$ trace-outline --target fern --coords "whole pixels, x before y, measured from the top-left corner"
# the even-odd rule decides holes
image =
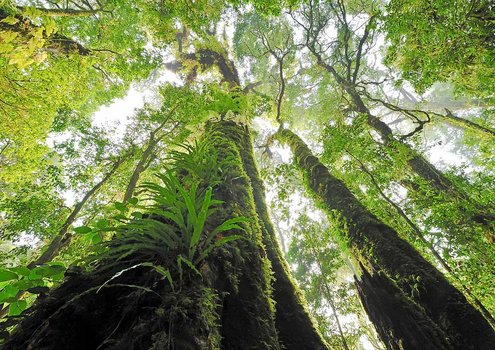
[[[208,220],[222,202],[213,198],[213,190],[222,180],[222,170],[232,160],[226,159],[219,164],[217,154],[207,141],[189,146],[182,146],[188,153],[175,152],[170,156],[174,161],[169,172],[156,175],[160,183],[146,182],[141,186],[147,193],[146,202],[151,203],[141,207],[144,211],[143,215],[130,218],[121,226],[106,229],[106,231],[115,231],[113,239],[105,244],[108,248],[103,256],[117,261],[127,260],[147,262],[137,264],[132,267],[141,266],[157,267],[149,261],[160,261],[165,265],[175,260],[181,281],[184,265],[199,275],[198,265],[217,247],[243,237],[239,235],[220,236],[221,233],[232,230],[243,231],[241,224],[250,221],[245,217],[236,217],[226,220],[214,228],[207,228]],[[170,270],[154,268],[173,285]]]

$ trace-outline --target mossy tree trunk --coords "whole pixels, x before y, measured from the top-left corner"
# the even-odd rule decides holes
[[[356,87],[355,81],[349,80],[337,72],[333,66],[325,62],[321,54],[316,50],[315,46],[307,46],[315,57],[318,65],[328,72],[336,81],[339,85],[349,96],[352,103],[351,108],[356,112],[366,116],[366,124],[380,136],[382,145],[387,148],[391,156],[395,156],[397,161],[402,162],[404,159],[398,159],[396,155],[403,155],[407,158],[405,161],[411,173],[417,175],[433,192],[441,195],[447,200],[457,204],[458,210],[464,221],[474,226],[478,226],[482,231],[486,239],[490,243],[495,242],[495,216],[493,207],[484,207],[473,201],[465,191],[455,184],[424,157],[405,142],[395,137],[392,130],[389,125],[382,121],[376,116],[372,114]],[[429,196],[431,195],[422,190],[420,186],[408,186],[409,190],[415,191],[422,196]]]
[[[467,302],[464,296],[447,281],[441,273],[430,264],[410,245],[405,241],[391,228],[383,223],[366,209],[345,186],[343,182],[331,175],[328,170],[311,152],[305,143],[295,134],[289,130],[281,130],[277,135],[280,141],[289,145],[294,155],[295,162],[305,175],[308,187],[329,214],[335,210],[347,221],[347,227],[339,238],[346,246],[355,262],[358,271],[355,280],[363,305],[381,337],[389,349],[492,349],[495,342],[495,333],[479,312]]]
[[[216,149],[219,159],[232,159],[222,171],[224,175],[222,183],[215,187],[214,198],[222,200],[221,208],[209,217],[205,227],[213,227],[228,218],[243,216],[250,219],[244,226],[244,231],[233,230],[224,234],[239,234],[245,237],[220,246],[197,267],[201,274],[201,278],[191,270],[185,272],[179,285],[175,258],[168,261],[148,257],[144,262],[139,252],[120,261],[101,260],[93,270],[86,272],[76,268],[71,269],[62,285],[52,291],[24,314],[24,319],[4,346],[5,350],[36,349],[225,349],[327,349],[309,318],[277,248],[273,235],[266,227],[270,225],[260,185],[252,185],[253,181],[259,181],[252,154],[252,145],[248,128],[233,122],[223,121],[206,125],[205,137]],[[139,265],[149,261],[169,269],[175,282],[175,289],[159,274],[148,266]],[[272,285],[272,265],[276,281]],[[111,279],[118,271],[123,273],[118,277]],[[260,215],[259,208],[265,210]]]
[[[253,156],[251,134],[247,131],[242,133],[237,133],[235,143],[239,149],[244,168],[249,178],[253,191],[254,201],[262,232],[262,240],[266,254],[270,262],[274,277],[273,286],[273,297],[276,302],[275,320],[280,339],[287,349],[307,349],[318,350],[327,348],[308,315],[304,299],[293,279],[277,240],[275,231],[266,206],[264,185],[259,175],[255,160]]]

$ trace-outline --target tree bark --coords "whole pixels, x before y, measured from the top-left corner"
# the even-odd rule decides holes
[[[214,145],[218,153],[218,159],[228,159],[223,168],[224,181],[215,188],[213,197],[222,200],[221,208],[209,217],[206,226],[221,222],[228,218],[241,215],[250,219],[243,231],[235,230],[231,232],[245,237],[221,246],[207,257],[204,263],[196,267],[201,271],[201,278],[191,271],[185,271],[180,285],[174,258],[161,263],[171,271],[176,285],[175,290],[155,272],[138,264],[146,262],[131,256],[120,261],[100,261],[96,268],[91,272],[70,271],[65,281],[44,299],[40,300],[25,314],[25,318],[4,346],[5,350],[20,349],[145,349],[242,349],[316,349],[310,345],[298,347],[300,343],[289,344],[281,341],[286,330],[280,328],[285,324],[276,321],[272,297],[279,295],[271,290],[271,268],[263,246],[265,230],[257,212],[252,184],[241,155],[252,151],[248,129],[233,122],[224,121],[206,124],[205,138]],[[296,333],[290,337],[307,339],[314,329],[308,317],[307,328],[290,329]],[[285,314],[299,316],[300,308]],[[275,300],[280,307],[286,300]],[[289,318],[284,321],[290,324],[294,321]],[[160,260],[156,257],[153,261],[157,265]]]
[[[252,186],[257,213],[259,217],[263,234],[263,242],[267,256],[271,263],[274,276],[273,289],[273,296],[276,302],[276,323],[280,339],[286,349],[310,350],[327,349],[327,345],[310,319],[305,300],[292,277],[287,263],[280,248],[273,225],[270,218],[265,199],[265,187],[259,175],[253,154],[251,137],[249,132],[241,133],[235,143],[239,145],[242,161]]]
[[[343,182],[331,175],[328,170],[311,152],[305,143],[295,134],[288,130],[281,130],[278,134],[279,140],[289,145],[294,155],[295,161],[304,174],[309,189],[327,212],[338,211],[347,222],[347,227],[339,238],[349,249],[349,253],[355,261],[359,272],[355,279],[362,302],[370,318],[387,347],[393,349],[492,349],[495,342],[495,332],[477,310],[468,303],[464,296],[447,281],[442,274],[430,264],[411,246],[399,237],[398,233],[378,219],[363,206],[346,187]]]
[[[423,244],[429,250],[431,254],[439,264],[439,265],[443,267],[451,277],[455,279],[458,284],[462,289],[467,298],[471,300],[489,323],[495,330],[495,320],[488,309],[484,305],[481,301],[465,284],[462,280],[430,242],[426,239],[424,234],[420,229],[407,215],[402,208],[387,196],[383,191],[373,175],[360,160],[347,151],[348,154],[359,163],[360,169],[369,176],[373,185],[383,199],[394,208],[398,215],[404,219],[415,235]]]
[[[264,196],[265,191],[264,186],[260,178],[254,158],[252,142],[249,130],[247,128],[244,133],[235,132],[236,138],[235,145],[238,147],[244,168],[250,179],[257,212],[260,222],[264,247],[263,251],[270,261],[274,276],[273,287],[273,296],[276,302],[276,324],[280,341],[287,349],[301,350],[310,349],[326,349],[327,347],[322,337],[314,326],[306,309],[306,304],[299,289],[292,279],[288,266],[279,247],[274,228],[270,219]],[[224,54],[208,49],[201,49],[198,53],[184,55],[185,58],[195,60],[204,68],[217,66],[222,76],[222,81],[228,82],[231,88],[246,91],[240,88],[240,81],[237,70],[233,62]],[[167,68],[177,70],[183,67],[182,61],[168,63]],[[195,77],[196,71],[188,73],[188,80]]]

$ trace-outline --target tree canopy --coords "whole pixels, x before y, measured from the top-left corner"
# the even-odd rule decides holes
[[[491,1],[357,0],[243,0],[153,1],[103,0],[0,1],[0,348],[51,348],[49,338],[58,339],[67,312],[75,314],[73,323],[95,333],[82,342],[83,335],[68,336],[62,345],[71,348],[78,341],[87,348],[310,349],[430,349],[490,349],[495,338],[495,8]],[[109,322],[101,327],[87,326],[84,310],[94,308],[92,316]],[[133,92],[147,99],[134,107],[129,98]],[[107,302],[111,299],[121,301],[116,307]],[[129,115],[123,110],[136,107]]]

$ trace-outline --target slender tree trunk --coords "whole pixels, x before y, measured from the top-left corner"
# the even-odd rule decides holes
[[[430,264],[392,229],[380,221],[363,206],[345,186],[343,182],[332,176],[324,165],[311,152],[305,143],[295,134],[288,130],[281,130],[278,134],[279,139],[290,146],[294,155],[295,162],[305,175],[308,187],[328,212],[335,211],[339,212],[347,222],[347,228],[340,239],[347,245],[350,255],[354,258],[359,272],[355,279],[362,302],[370,318],[388,349],[492,349],[495,342],[495,332],[479,312],[467,302],[464,296],[447,281],[440,272]]]
[[[89,199],[109,180],[118,169],[123,162],[127,159],[129,155],[119,157],[118,159],[113,165],[109,172],[86,193],[82,199],[76,204],[71,212],[62,225],[57,234],[38,258],[30,262],[27,266],[30,269],[37,267],[52,261],[61,251],[65,247],[69,244],[72,238],[72,234],[69,229],[77,218],[80,212]],[[4,306],[0,311],[0,318],[5,317],[9,311],[9,306]],[[25,295],[25,291],[19,291],[15,297],[16,301],[20,299]]]
[[[157,146],[162,139],[167,135],[173,132],[180,123],[175,123],[171,130],[165,132],[161,135],[157,135],[165,126],[169,121],[172,115],[178,107],[178,104],[172,108],[172,110],[164,117],[164,121],[149,134],[148,143],[134,169],[127,187],[123,198],[123,202],[127,202],[132,196],[134,192],[142,173],[146,170],[149,165]]]
[[[244,216],[250,219],[242,231],[232,231],[245,237],[218,247],[198,268],[202,274],[201,278],[191,271],[184,271],[180,284],[175,259],[162,263],[172,272],[175,289],[153,270],[138,264],[146,262],[133,257],[117,261],[103,261],[91,272],[71,272],[61,286],[51,292],[45,299],[37,301],[3,349],[102,349],[222,349],[231,350],[264,349],[326,349],[322,346],[314,347],[314,342],[299,347],[300,342],[289,343],[284,340],[284,323],[276,319],[272,297],[280,307],[288,298],[277,300],[278,295],[295,295],[295,289],[276,292],[271,290],[272,272],[263,245],[266,230],[257,210],[252,182],[247,170],[244,159],[253,158],[248,128],[231,122],[207,123],[205,136],[217,149],[219,159],[229,159],[223,170],[224,182],[215,188],[213,197],[223,201],[221,208],[208,218],[207,226],[234,216]],[[290,337],[308,339],[314,328],[309,319],[299,323],[299,328],[289,328],[294,334]],[[289,311],[290,304],[284,306],[287,316],[292,316],[301,322],[300,309]],[[291,325],[294,321],[289,317],[284,321]],[[119,276],[109,280],[119,272]]]

